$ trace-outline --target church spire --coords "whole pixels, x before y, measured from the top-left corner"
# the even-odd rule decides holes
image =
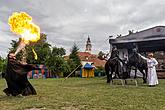
[[[89,35],[86,43],[86,47],[85,52],[87,52],[91,53],[91,49],[92,47],[90,39]]]

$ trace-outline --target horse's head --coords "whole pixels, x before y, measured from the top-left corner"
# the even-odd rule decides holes
[[[129,60],[131,63],[134,63],[138,61],[138,47],[137,49],[136,44],[134,44],[134,46],[131,51],[131,55],[130,53],[129,57],[130,55]]]
[[[135,48],[133,49],[132,50],[133,55],[134,54],[138,54],[138,50]]]

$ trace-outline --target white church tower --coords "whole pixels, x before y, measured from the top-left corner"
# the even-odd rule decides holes
[[[91,49],[92,47],[91,42],[89,37],[89,35],[86,43],[86,47],[85,52],[87,52],[91,53]]]

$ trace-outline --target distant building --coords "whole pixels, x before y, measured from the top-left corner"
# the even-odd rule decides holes
[[[83,66],[87,63],[97,68],[98,67],[102,67],[103,68],[106,62],[105,60],[100,60],[98,57],[98,55],[94,54],[91,53],[92,47],[91,41],[89,36],[88,36],[86,44],[86,48],[84,52],[78,52],[78,55],[81,61],[81,63]],[[64,59],[67,60],[69,59],[69,56],[64,56]]]
[[[89,35],[86,43],[86,47],[85,52],[87,52],[91,53],[91,51],[92,45],[89,37]]]
[[[82,65],[85,65],[86,63],[93,64],[93,66],[98,67],[104,67],[104,66],[106,62],[105,60],[100,60],[98,57],[98,55],[92,54],[88,52],[78,52],[78,55],[80,58]]]
[[[91,53],[92,47],[91,41],[89,36],[88,36],[86,44],[86,47],[85,52],[78,52],[78,56],[80,57],[81,62],[83,66],[87,63],[91,64],[96,67],[104,67],[106,61],[104,60],[100,60],[98,57],[98,55],[94,54]]]

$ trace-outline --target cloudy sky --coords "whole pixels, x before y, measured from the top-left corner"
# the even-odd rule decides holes
[[[138,31],[155,26],[160,25],[165,25],[165,0],[0,0],[0,56],[5,57],[7,53],[10,46],[11,40],[15,40],[20,37],[10,32],[8,21],[9,16],[14,12],[18,12],[22,11],[26,12],[33,17],[33,22],[39,26],[40,26],[42,32],[48,35],[48,42],[53,46],[62,47],[66,49],[68,53],[75,42],[79,47],[82,52],[85,48],[85,43],[89,34],[92,44],[92,52],[97,54],[101,50],[108,53],[109,47],[108,40],[108,36],[112,35],[115,36],[118,34],[126,35],[130,29]]]

